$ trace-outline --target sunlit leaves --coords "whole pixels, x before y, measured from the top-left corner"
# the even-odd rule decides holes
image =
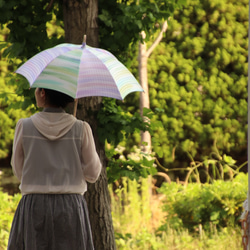
[[[186,2],[186,0],[178,1],[173,0],[167,1],[162,0],[152,1],[144,0],[138,1],[134,0],[130,1],[105,1],[101,0],[99,3],[100,12],[99,16],[100,22],[99,24],[101,28],[100,31],[100,42],[104,47],[109,49],[114,52],[122,51],[128,49],[130,43],[133,43],[139,40],[139,34],[142,30],[146,32],[147,36],[146,39],[149,39],[153,33],[158,27],[158,22],[171,16],[176,8],[181,8]]]
[[[174,182],[163,185],[160,190],[165,196],[164,209],[167,213],[166,224],[161,228],[164,229],[169,224],[175,228],[179,228],[182,225],[191,231],[196,230],[201,223],[203,229],[208,231],[211,230],[211,225],[217,225],[221,228],[235,225],[237,223],[242,211],[242,204],[247,195],[247,175],[243,174],[239,174],[233,181],[225,181],[219,180],[215,181],[211,184],[202,185],[197,183],[189,183],[185,189],[181,184],[174,183]],[[225,163],[234,164],[233,160],[229,157],[224,157]]]
[[[38,52],[49,47],[51,44],[51,39],[47,35],[47,30],[46,23],[52,19],[52,11],[47,11],[45,7],[47,6],[48,2],[42,0],[38,1],[34,0],[30,1],[15,1],[13,0],[9,1],[1,1],[0,4],[2,3],[0,19],[0,25],[6,24],[10,31],[8,37],[8,41],[11,46],[4,51],[4,55],[10,58],[14,58],[20,56],[23,58],[29,58]],[[55,8],[58,5],[54,4]]]
[[[2,158],[6,158],[9,154],[13,139],[15,126],[18,120],[19,119],[25,117],[29,114],[29,109],[24,111],[21,107],[25,101],[24,97],[17,96],[16,89],[14,86],[6,85],[2,78],[0,81],[0,134],[0,159]],[[5,76],[6,81],[11,80]]]
[[[157,141],[164,153],[164,163],[169,167],[179,163],[178,161],[185,161],[185,150],[190,151],[195,158],[200,159],[213,150],[213,142],[216,141],[219,150],[235,156],[239,154],[246,156],[247,136],[247,82],[248,70],[247,66],[248,50],[248,13],[248,4],[246,0],[239,1],[189,0],[187,5],[183,9],[175,11],[174,18],[170,19],[168,29],[164,41],[154,51],[148,61],[150,104],[152,109],[160,108],[165,111],[157,116],[166,129],[158,131]],[[176,147],[176,162],[173,163],[172,151]],[[159,150],[159,146],[154,146],[155,151]],[[245,18],[241,13],[246,13]]]

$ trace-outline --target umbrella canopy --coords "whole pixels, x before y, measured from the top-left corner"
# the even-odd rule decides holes
[[[16,73],[23,75],[29,82],[31,87],[37,88],[35,87],[51,89],[64,93],[74,98],[78,98],[92,96],[101,96],[115,98],[121,100],[123,100],[129,93],[143,90],[138,82],[132,74],[115,56],[106,50],[89,46],[84,43],[82,45],[78,45],[65,43],[43,51],[35,55],[20,67],[17,69]]]

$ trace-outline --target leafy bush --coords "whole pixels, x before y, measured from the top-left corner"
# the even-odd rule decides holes
[[[8,239],[11,226],[14,214],[17,207],[18,203],[21,198],[21,194],[16,194],[15,196],[11,196],[4,192],[0,191],[0,238],[0,249],[6,249],[7,247]]]
[[[160,188],[160,192],[166,196],[163,209],[167,212],[166,221],[160,230],[162,231],[166,230],[169,225],[172,228],[177,229],[183,227],[193,232],[203,229],[208,232],[212,228],[223,228],[233,226],[239,222],[239,218],[242,212],[242,205],[247,196],[248,182],[246,174],[240,173],[231,181],[216,180],[211,184],[206,184],[190,183],[186,186],[173,182],[169,184],[165,184]]]
[[[149,197],[149,181],[146,179],[141,179],[140,182],[132,181],[127,178],[122,178],[114,193],[114,186],[110,184],[109,188],[111,196],[111,203],[113,223],[115,231],[117,249],[122,250],[130,250],[134,249],[141,250],[156,250],[196,249],[219,250],[225,250],[229,246],[233,249],[239,249],[242,247],[240,239],[241,235],[240,227],[235,226],[231,227],[223,228],[223,230],[217,230],[216,226],[210,228],[207,233],[205,230],[200,230],[199,234],[191,232],[187,229],[177,224],[175,228],[171,228],[173,221],[172,219],[169,226],[164,219],[164,214],[174,213],[170,209],[163,211],[161,210],[162,204],[162,195],[156,195]],[[247,186],[247,176],[239,176],[236,182],[228,182],[229,190],[233,191],[234,186],[238,186],[237,194],[240,188],[243,192],[244,197]],[[180,190],[182,186],[172,182],[166,194],[171,199],[168,199],[169,207],[174,207],[176,193]],[[215,192],[217,186],[207,185],[207,192]],[[187,194],[177,198],[185,202],[188,195],[193,195],[192,192],[187,192]],[[162,223],[165,225],[161,227],[162,232],[157,230]],[[197,204],[188,204],[194,209]],[[237,182],[242,182],[242,187]]]

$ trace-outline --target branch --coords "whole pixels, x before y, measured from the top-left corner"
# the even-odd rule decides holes
[[[147,51],[147,57],[149,57],[150,56],[152,52],[155,48],[160,42],[162,40],[163,34],[164,33],[165,33],[168,27],[168,24],[166,20],[165,20],[163,24],[160,32],[158,36],[150,47]]]
[[[51,0],[49,4],[46,8],[46,12],[49,12],[53,4],[54,0]]]

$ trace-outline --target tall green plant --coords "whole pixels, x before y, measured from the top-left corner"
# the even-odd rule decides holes
[[[203,183],[211,183],[215,180],[233,180],[237,176],[244,166],[247,166],[247,161],[241,164],[240,166],[236,165],[236,161],[232,157],[225,154],[221,155],[218,151],[216,146],[214,143],[214,150],[209,156],[205,156],[203,161],[196,161],[189,152],[186,152],[190,160],[190,162],[188,166],[184,168],[166,168],[159,162],[157,158],[155,159],[158,167],[162,170],[171,174],[173,172],[179,172],[176,176],[182,176],[184,175],[179,173],[181,172],[185,172],[185,176],[183,178],[183,182],[186,187],[190,182]]]
[[[128,178],[124,177],[118,182],[119,186],[115,188],[114,193],[112,189],[112,185],[109,186],[111,196],[113,220],[114,226],[116,229],[117,234],[126,232],[128,234],[132,235],[138,233],[142,226],[147,227],[150,225],[151,213],[149,195],[149,181],[145,178],[141,178],[139,182],[135,180],[131,180]]]
[[[177,216],[182,212],[183,215],[187,209],[187,218],[189,214],[190,207],[198,212],[201,211],[201,207],[205,208],[205,203],[201,196],[200,203],[194,199],[199,197],[194,191],[199,192],[199,185],[195,188],[190,188],[190,190],[185,192],[176,184],[169,185],[166,191],[162,192],[167,196],[156,196],[152,199],[149,198],[148,188],[150,184],[147,179],[143,179],[139,182],[132,181],[127,178],[122,178],[122,181],[115,183],[118,185],[109,185],[110,195],[111,193],[112,214],[114,226],[116,234],[116,244],[118,249],[123,250],[130,250],[134,249],[143,250],[153,250],[196,249],[223,250],[229,246],[233,249],[240,249],[241,245],[241,238],[240,227],[235,225],[217,231],[216,224],[211,223],[209,230],[200,223],[197,231],[191,232],[176,221],[174,220],[173,216]],[[232,200],[238,200],[239,196],[234,195],[243,187],[242,191],[245,195],[245,188],[247,184],[247,177],[237,179],[239,183],[228,182],[227,186],[232,193]],[[213,200],[218,188],[208,185],[206,191],[211,197],[208,195],[207,199]],[[177,201],[182,202],[184,207],[177,215],[174,210],[177,205]],[[160,200],[165,200],[167,207],[164,206],[165,213],[159,213],[161,206]],[[229,207],[229,201],[224,201],[226,212]],[[236,211],[237,207],[231,203],[231,212]],[[216,208],[216,206],[212,205],[206,209],[209,218],[210,207]],[[152,225],[161,225],[161,221],[163,224],[159,231],[157,227]],[[236,192],[232,192],[236,185],[239,185]],[[216,210],[214,210],[213,218],[216,218]],[[195,203],[190,203],[186,204],[187,201],[195,201]],[[230,218],[234,218],[234,214],[231,214]],[[167,216],[164,221],[164,214]],[[194,225],[190,223],[190,228]],[[222,193],[221,189],[218,196]]]

